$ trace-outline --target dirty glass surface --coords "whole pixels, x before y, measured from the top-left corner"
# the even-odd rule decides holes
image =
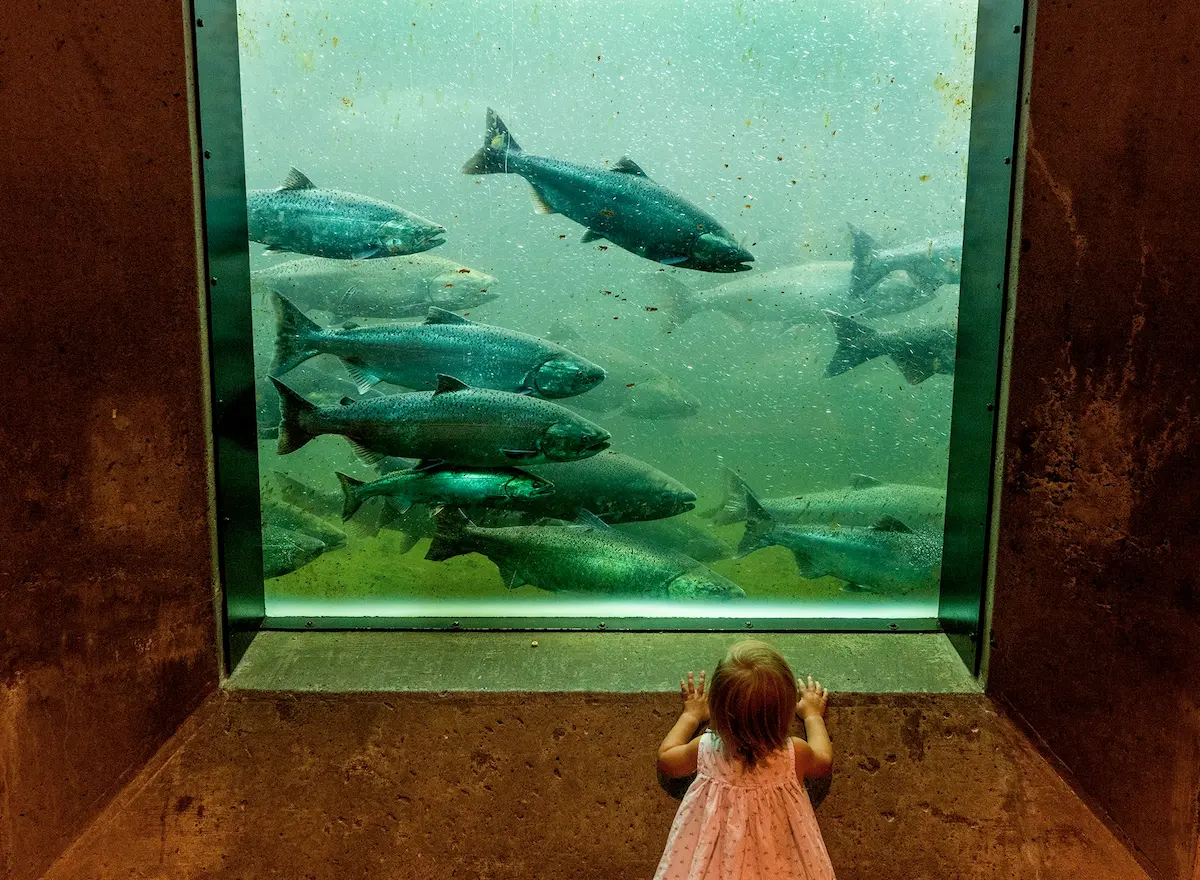
[[[247,0],[238,4],[268,616],[382,616],[879,619],[937,618],[976,18],[975,2],[568,2],[393,2],[313,5]]]

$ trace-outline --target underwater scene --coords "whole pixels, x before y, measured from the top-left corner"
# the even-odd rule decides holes
[[[941,565],[977,5],[973,0],[846,0],[824,5],[761,0],[385,2],[304,6],[273,0],[243,0],[239,22],[267,617],[397,617],[443,625],[452,618],[619,619],[800,620],[936,618]]]

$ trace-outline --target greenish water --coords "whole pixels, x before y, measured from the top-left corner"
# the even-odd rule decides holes
[[[318,184],[382,198],[445,226],[447,243],[430,253],[496,276],[500,298],[470,311],[473,319],[541,336],[562,320],[594,344],[617,347],[666,374],[702,403],[698,415],[653,421],[580,410],[612,432],[613,448],[651,463],[697,492],[696,511],[683,516],[734,550],[743,526],[710,527],[704,513],[721,503],[724,465],[735,468],[759,494],[769,497],[845,487],[855,473],[889,482],[945,486],[953,376],[939,375],[911,386],[884,356],[828,380],[823,373],[837,342],[828,323],[743,322],[705,307],[679,326],[668,319],[662,276],[698,293],[775,268],[852,259],[848,222],[863,227],[885,244],[901,244],[961,229],[974,46],[975,2],[845,2],[831,7],[765,0],[761,2],[390,2],[371,9],[332,4],[307,8],[257,0],[239,5],[248,188],[276,187],[293,164]],[[564,216],[535,214],[526,182],[514,175],[466,176],[459,169],[482,142],[486,107],[495,108],[526,152],[600,166],[629,155],[656,181],[713,214],[756,256],[753,272],[725,276],[660,266],[604,242],[580,243],[584,229]],[[314,613],[354,602],[434,603],[504,602],[550,616],[564,613],[563,596],[528,586],[507,590],[493,563],[475,554],[434,563],[423,559],[426,538],[405,554],[396,532],[350,538],[347,545],[267,584],[268,614],[310,603]],[[937,595],[921,590],[904,597],[845,591],[838,578],[803,579],[786,549],[773,547],[711,565],[744,589],[748,599],[727,613],[743,616],[748,605],[851,616],[934,615]],[[334,470],[372,478],[341,438],[325,437],[286,457],[262,443],[261,471],[281,470],[332,494],[338,491]],[[946,284],[925,306],[869,322],[882,330],[956,320],[958,287]],[[274,319],[264,300],[255,299],[255,342],[261,371],[269,359]],[[287,261],[251,243],[252,269]],[[337,360],[321,355],[311,364],[345,377]]]

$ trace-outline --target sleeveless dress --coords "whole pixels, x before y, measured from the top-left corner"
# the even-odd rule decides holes
[[[740,761],[724,753],[717,733],[708,730],[700,739],[697,776],[681,802],[654,880],[832,880],[834,874],[807,792],[795,773],[794,745],[789,738],[788,744],[765,758],[754,770],[746,769]]]

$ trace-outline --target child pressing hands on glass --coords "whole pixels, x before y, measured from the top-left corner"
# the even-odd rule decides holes
[[[828,776],[832,769],[832,746],[824,722],[829,693],[810,676],[799,683],[783,656],[767,643],[753,640],[736,643],[718,665],[706,691],[704,671],[697,682],[691,671],[680,683],[684,711],[658,749],[658,768],[670,778],[698,774],[680,804],[655,879],[660,880],[698,880],[702,878],[830,878],[835,877],[802,779]],[[804,723],[808,741],[789,735],[792,718],[798,714]],[[691,735],[706,722],[709,728],[694,739]]]

